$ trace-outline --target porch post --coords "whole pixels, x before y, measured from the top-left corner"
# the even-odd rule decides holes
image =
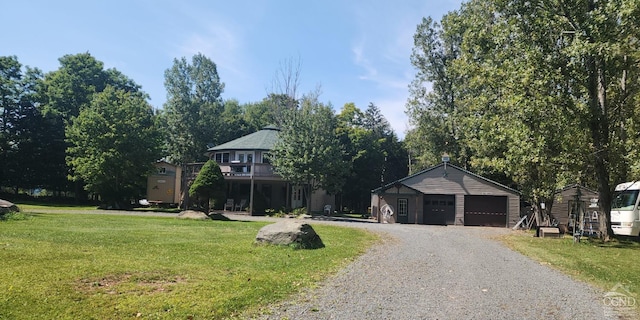
[[[252,160],[251,168],[250,183],[250,190],[249,209],[249,215],[253,215],[253,209],[254,189],[254,164]]]

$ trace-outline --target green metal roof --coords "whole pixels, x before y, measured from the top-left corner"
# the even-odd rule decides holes
[[[268,126],[259,131],[250,134],[214,147],[208,149],[207,151],[239,150],[272,150],[278,138],[279,133],[279,129],[273,126]]]

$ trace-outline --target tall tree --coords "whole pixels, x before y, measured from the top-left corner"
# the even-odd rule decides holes
[[[453,26],[453,30],[465,30],[459,57],[450,64],[454,72],[466,87],[455,94],[458,99],[454,120],[463,125],[462,133],[466,140],[465,145],[473,152],[470,162],[475,170],[489,176],[499,176],[503,174],[523,191],[525,198],[532,202],[538,214],[541,202],[547,203],[556,189],[557,171],[553,167],[562,150],[554,145],[554,128],[561,128],[562,122],[547,127],[548,120],[556,120],[557,109],[551,100],[546,101],[542,98],[549,93],[545,86],[548,78],[546,66],[535,67],[542,58],[524,45],[520,38],[506,36],[519,33],[518,26],[506,20],[491,18],[496,11],[495,3],[487,2],[472,2],[465,6],[456,20],[461,25]]]
[[[337,132],[339,140],[345,149],[345,161],[350,163],[350,170],[345,183],[347,187],[343,188],[341,193],[342,205],[350,208],[363,213],[370,204],[371,190],[377,188],[382,184],[390,182],[405,176],[407,172],[407,160],[405,152],[386,119],[372,102],[364,112],[351,103],[346,103],[337,117]]]
[[[460,54],[460,49],[464,28],[460,22],[461,17],[458,12],[451,12],[443,17],[441,23],[434,22],[431,18],[423,18],[422,22],[418,25],[414,37],[414,46],[411,57],[411,63],[416,69],[416,75],[410,86],[410,97],[407,104],[406,112],[413,127],[406,135],[405,142],[409,151],[413,157],[415,171],[440,163],[442,154],[448,154],[455,163],[463,167],[468,167],[468,151],[465,147],[463,133],[457,114],[460,110],[459,91],[460,76],[452,66]]]
[[[66,136],[70,146],[67,150],[67,159],[69,166],[73,169],[71,178],[75,180],[80,179],[86,181],[85,189],[100,196],[105,205],[121,208],[128,205],[128,200],[140,196],[146,181],[147,174],[153,170],[152,164],[160,157],[160,136],[155,125],[153,111],[142,93],[131,93],[108,86],[102,92],[94,95],[89,106],[84,108],[66,131]]]
[[[48,176],[49,185],[59,190],[68,188],[67,177],[69,169],[66,165],[65,158],[65,151],[68,146],[65,141],[65,131],[82,110],[90,105],[94,95],[101,92],[108,86],[127,92],[140,92],[140,86],[115,69],[104,70],[104,64],[87,52],[73,55],[65,55],[59,59],[61,68],[46,74],[39,92],[42,103],[40,108],[45,118],[46,129],[45,140],[41,141],[42,145],[47,146],[48,150],[46,154],[46,164],[51,170]],[[76,199],[81,199],[82,181],[77,180],[75,184]]]
[[[600,219],[603,240],[608,240],[613,233],[610,222],[611,218],[610,214],[612,195],[615,184],[629,179],[630,169],[625,157],[630,153],[629,142],[636,140],[633,133],[627,130],[627,124],[634,120],[628,118],[635,109],[640,86],[636,76],[640,70],[638,53],[640,49],[638,38],[640,31],[640,7],[637,1],[631,0],[609,1],[598,1],[594,0],[579,2],[546,0],[540,3],[553,15],[551,17],[564,22],[563,32],[573,35],[564,51],[568,56],[569,63],[567,73],[573,82],[570,88],[574,90],[582,121],[587,127],[591,136],[591,160],[596,174],[600,204],[605,212]]]
[[[224,108],[220,116],[220,123],[221,123],[218,141],[223,142],[230,141],[261,129],[262,127],[254,130],[250,128],[248,123],[246,122],[245,111],[244,107],[235,99],[224,101]]]
[[[220,117],[224,107],[221,97],[225,85],[220,80],[215,63],[201,54],[196,54],[189,64],[186,58],[174,59],[174,65],[165,71],[165,86],[167,90],[167,101],[164,107],[163,119],[167,134],[166,147],[172,161],[179,163],[186,163],[205,160],[204,154],[208,144],[217,144],[225,141],[218,141],[219,134],[224,123],[220,123]]]
[[[299,57],[296,59],[290,58],[280,62],[279,67],[274,77],[271,93],[265,101],[271,108],[275,120],[274,124],[281,126],[285,120],[288,112],[299,107],[299,92],[301,68],[301,62]]]
[[[46,187],[51,187],[47,178],[53,171],[47,159],[50,154],[46,144],[48,133],[48,125],[37,107],[38,101],[37,91],[43,76],[40,70],[27,67],[25,73],[22,72],[22,66],[15,57],[0,57],[0,160],[3,164],[0,170],[0,179],[2,185],[12,187],[16,192],[19,188],[32,189]]]
[[[349,164],[344,161],[343,154],[343,148],[336,136],[336,121],[332,108],[319,102],[316,95],[304,96],[300,108],[288,111],[278,140],[272,151],[273,158],[272,163],[276,170],[283,178],[303,187],[308,210],[310,205],[309,199],[312,192],[321,188],[334,194],[340,190],[344,182],[344,178],[349,169]]]
[[[247,125],[250,132],[255,132],[269,125],[274,125],[278,122],[275,119],[275,114],[271,103],[267,97],[261,101],[253,103],[248,103],[243,105],[243,113],[244,121]]]
[[[4,186],[9,186],[13,184],[14,171],[18,170],[17,165],[18,160],[16,154],[17,149],[16,142],[18,136],[15,130],[15,123],[20,118],[19,103],[21,92],[21,87],[19,83],[22,79],[21,66],[16,57],[0,57],[0,159],[3,164],[0,169],[0,180]]]

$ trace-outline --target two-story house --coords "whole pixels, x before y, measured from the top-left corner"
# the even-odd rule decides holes
[[[207,154],[211,160],[215,160],[218,164],[227,184],[227,199],[233,199],[235,207],[244,200],[244,205],[248,207],[251,197],[251,186],[253,186],[253,198],[261,197],[266,203],[266,207],[278,210],[282,208],[296,208],[303,207],[306,202],[303,198],[302,187],[294,185],[283,179],[275,172],[269,160],[269,153],[277,141],[280,130],[272,125],[261,130],[208,149]],[[311,196],[311,211],[321,212],[326,204],[335,207],[335,197],[322,190],[317,190]]]
[[[206,151],[209,159],[216,161],[219,165],[227,185],[227,201],[233,200],[233,210],[241,209],[246,211],[250,204],[253,189],[254,204],[258,202],[258,196],[264,207],[279,210],[283,208],[296,208],[305,206],[302,188],[285,180],[275,172],[269,160],[269,153],[273,148],[278,139],[280,129],[270,126],[258,131],[210,148]],[[324,190],[317,190],[311,195],[311,212],[321,212],[326,205],[331,205],[335,209],[335,196],[327,194]],[[203,164],[191,164],[186,166],[185,178],[193,181]]]

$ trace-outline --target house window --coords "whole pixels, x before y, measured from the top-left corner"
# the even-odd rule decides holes
[[[270,164],[271,160],[270,159],[270,154],[266,153],[264,153],[262,159],[262,163],[269,164]]]
[[[166,168],[164,167],[159,167],[158,170],[158,174],[166,174]]]
[[[399,198],[397,201],[397,206],[398,216],[407,216],[408,214],[408,199],[404,198]]]
[[[252,163],[254,155],[253,152],[236,152],[236,161],[240,163]]]
[[[229,163],[229,159],[230,157],[228,152],[223,152],[225,153],[216,153],[214,157],[215,161],[218,163]]]

